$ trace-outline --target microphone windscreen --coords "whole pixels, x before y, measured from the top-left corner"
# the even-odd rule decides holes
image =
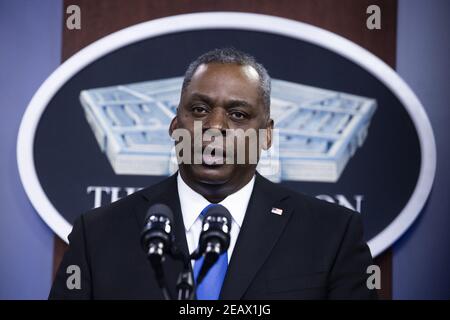
[[[232,217],[229,211],[223,206],[219,204],[215,204],[217,205],[213,205],[208,208],[204,217],[205,220],[208,216],[219,216],[226,217],[227,219],[227,224],[230,225],[232,220]]]
[[[164,216],[170,220],[172,223],[173,219],[173,213],[171,209],[167,205],[160,203],[159,203],[151,206],[147,211],[146,218],[145,216],[145,221],[147,221],[150,216],[155,215],[159,215]]]

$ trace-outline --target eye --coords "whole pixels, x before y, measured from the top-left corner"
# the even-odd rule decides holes
[[[230,116],[235,119],[238,120],[242,120],[246,118],[246,114],[242,112],[236,111],[234,111],[230,113]]]
[[[192,111],[193,112],[197,114],[203,114],[207,113],[208,110],[207,109],[205,105],[200,104],[197,104],[193,105],[191,109]]]

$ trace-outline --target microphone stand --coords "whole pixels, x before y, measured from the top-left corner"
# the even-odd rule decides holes
[[[177,300],[194,300],[195,287],[193,275],[190,266],[190,259],[185,253],[181,251],[175,246],[171,252],[172,257],[177,260],[181,260],[183,264],[183,268],[178,277],[176,285],[177,293]]]
[[[162,263],[165,257],[161,254],[155,255],[155,246],[150,245],[149,252],[148,250],[147,257],[154,271],[155,277],[158,284],[158,285],[162,291],[165,300],[172,300],[172,297],[167,287],[166,282],[164,270],[162,267]]]
[[[198,283],[194,282],[193,273],[190,266],[191,260],[198,260],[202,255],[199,250],[194,251],[190,256],[187,255],[176,247],[174,240],[171,250],[167,253],[175,260],[180,260],[183,264],[183,268],[178,277],[176,285],[177,295],[177,300],[193,300],[195,295],[196,288],[202,281],[208,271],[217,260],[219,255],[213,250],[206,250],[208,251],[205,255],[204,265],[202,267],[198,279]],[[166,300],[174,300],[167,287],[165,276],[162,266],[163,257],[159,257],[157,258],[149,254],[147,256],[155,272],[155,276],[158,284],[161,289]]]
[[[183,268],[179,275],[176,285],[177,293],[177,300],[193,300],[195,291],[195,287],[193,275],[190,266],[190,258],[176,247],[173,240],[173,245],[171,249],[168,253],[174,260],[180,260],[183,264]],[[149,251],[147,253],[147,257],[154,270],[155,277],[159,287],[162,291],[165,300],[173,300],[173,297],[167,287],[165,274],[161,264],[164,260],[164,256],[162,252],[159,252],[155,246],[150,245]]]

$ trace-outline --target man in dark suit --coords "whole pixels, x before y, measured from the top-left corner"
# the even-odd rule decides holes
[[[201,211],[211,203],[224,205],[232,215],[231,242],[224,261],[225,267],[222,278],[203,285],[218,287],[217,296],[198,296],[203,299],[368,299],[376,297],[375,293],[367,288],[367,267],[373,263],[370,252],[363,239],[361,219],[358,214],[342,207],[291,191],[266,179],[255,171],[261,150],[270,148],[272,143],[273,121],[270,117],[270,79],[265,68],[250,56],[234,49],[216,49],[201,56],[191,64],[186,72],[179,107],[169,129],[172,138],[179,129],[194,135],[196,121],[201,124],[203,133],[209,129],[220,133],[211,140],[216,142],[231,134],[231,141],[240,142],[212,152],[204,152],[209,147],[203,140],[200,149],[194,147],[193,139],[189,140],[190,150],[185,149],[177,155],[184,159],[177,173],[158,184],[142,190],[108,206],[99,208],[78,217],[69,238],[70,245],[61,264],[50,294],[50,298],[65,299],[163,299],[162,295],[140,243],[140,236],[147,209],[153,204],[166,203],[174,213],[174,231],[177,244],[186,254],[196,250],[202,222]],[[168,257],[164,264],[169,289],[173,288],[183,264]],[[239,129],[263,132],[257,139],[257,161],[251,161],[249,151],[252,143],[249,138],[238,134]],[[79,288],[68,288],[68,268],[72,265],[79,267],[81,279]],[[186,155],[201,152],[199,163],[185,161]],[[237,155],[241,151],[239,145],[244,149],[244,163],[237,163]]]

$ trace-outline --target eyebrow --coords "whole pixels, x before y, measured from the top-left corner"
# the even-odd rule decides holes
[[[206,95],[199,93],[193,93],[189,99],[190,100],[199,99],[197,100],[202,100],[210,104],[213,102],[213,99]]]
[[[254,106],[246,101],[237,99],[232,99],[234,100],[231,100],[226,103],[227,107],[231,107],[242,106],[246,108],[251,108]]]
[[[242,106],[247,108],[251,108],[254,106],[248,102],[244,100],[238,99],[231,99],[226,102],[225,106],[226,108],[230,108],[238,106]],[[193,93],[190,98],[190,100],[197,99],[204,101],[209,104],[213,104],[213,102],[214,102],[212,98],[206,95],[199,93]]]

